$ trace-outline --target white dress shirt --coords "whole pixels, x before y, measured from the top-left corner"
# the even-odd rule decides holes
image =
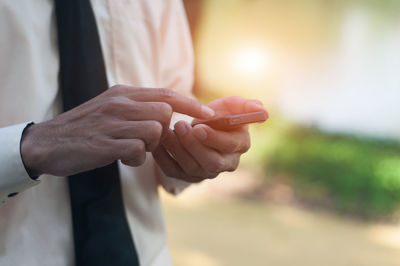
[[[39,122],[50,119],[61,112],[61,102],[58,86],[59,61],[53,0],[0,0],[0,183],[0,265],[49,266],[59,266],[74,265],[73,235],[67,178],[44,175],[37,181],[32,179],[27,175],[20,156],[20,141],[23,130],[29,121]],[[182,94],[190,94],[193,75],[193,58],[190,36],[182,3],[178,0],[91,0],[99,31],[106,67],[107,78],[110,85],[119,84],[147,87],[165,87],[173,89]],[[143,166],[134,168],[119,164],[126,212],[141,265],[171,265],[166,242],[162,211],[158,195],[157,182],[154,176],[153,161],[149,153],[146,162]],[[164,177],[161,182],[168,191],[178,192],[188,184]]]

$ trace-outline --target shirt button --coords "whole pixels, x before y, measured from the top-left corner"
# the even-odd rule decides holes
[[[18,193],[19,192],[12,192],[14,193],[10,193],[8,196],[9,198],[12,197],[16,196]]]

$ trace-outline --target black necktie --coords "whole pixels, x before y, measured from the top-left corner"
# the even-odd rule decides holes
[[[71,203],[74,237],[76,266],[130,266],[139,265],[138,259],[124,209],[118,166],[116,161],[108,166],[68,177],[69,183]],[[64,111],[69,110],[98,95],[108,88],[103,58],[95,18],[89,0],[55,0],[60,61],[60,85],[62,92]]]

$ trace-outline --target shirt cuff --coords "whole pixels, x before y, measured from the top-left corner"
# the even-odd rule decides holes
[[[179,179],[173,178],[166,176],[160,168],[155,164],[155,169],[156,173],[155,173],[158,178],[161,185],[164,189],[164,190],[173,195],[177,195],[179,194],[185,189],[192,184],[192,183],[184,181]]]
[[[12,197],[25,190],[40,183],[40,181],[32,179],[28,174],[23,163],[20,151],[20,144],[23,131],[31,122],[20,124],[2,128],[0,128],[0,204],[2,204],[6,202],[8,198]]]

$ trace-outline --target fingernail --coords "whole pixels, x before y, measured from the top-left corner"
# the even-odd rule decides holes
[[[215,111],[209,107],[203,105],[201,108],[201,110],[202,114],[206,117],[213,117],[215,115]]]
[[[207,139],[207,133],[204,128],[200,127],[196,127],[196,128],[193,132],[194,136],[201,141],[203,141]]]
[[[187,128],[185,124],[181,123],[180,123],[176,125],[174,129],[178,136],[182,137],[183,136],[187,133]]]
[[[263,103],[257,102],[253,102],[252,105],[257,108],[262,109],[264,108],[262,104]]]
[[[264,109],[264,107],[262,103],[258,101],[252,101],[248,103],[247,104],[246,109],[250,110],[248,111],[253,110],[257,110]]]

